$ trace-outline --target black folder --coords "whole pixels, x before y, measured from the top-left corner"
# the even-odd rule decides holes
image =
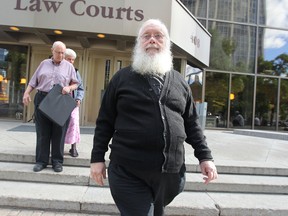
[[[71,113],[76,106],[76,101],[72,98],[70,94],[62,94],[62,88],[63,88],[60,84],[56,84],[58,85],[55,85],[41,102],[38,108],[42,113],[52,121],[59,125],[60,126],[64,126],[65,122],[67,121],[71,114]]]

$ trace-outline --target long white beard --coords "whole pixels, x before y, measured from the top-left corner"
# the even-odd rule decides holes
[[[163,75],[167,72],[171,70],[173,67],[173,60],[171,52],[169,49],[156,54],[150,55],[143,50],[138,46],[136,46],[132,57],[132,67],[134,71],[143,75],[147,74],[156,75]]]

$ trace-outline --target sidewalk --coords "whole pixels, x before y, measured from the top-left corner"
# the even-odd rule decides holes
[[[231,131],[206,129],[204,133],[211,149],[219,172],[219,179],[209,185],[211,188],[200,190],[203,184],[201,176],[195,173],[195,168],[199,167],[197,159],[193,156],[193,150],[190,145],[186,145],[186,160],[187,168],[194,170],[187,177],[187,189],[191,186],[191,191],[187,190],[180,194],[173,202],[168,209],[169,215],[188,215],[173,212],[192,211],[197,215],[203,215],[204,210],[206,215],[230,215],[264,216],[287,215],[288,210],[285,204],[287,200],[287,183],[282,179],[288,176],[288,144],[287,140],[264,138],[248,135],[238,135]],[[112,200],[108,192],[108,188],[102,188],[94,187],[92,183],[88,182],[89,176],[89,162],[93,141],[94,127],[81,127],[81,141],[78,145],[79,158],[72,158],[68,153],[70,145],[65,146],[64,172],[60,174],[56,174],[48,169],[36,175],[32,170],[33,166],[32,162],[35,154],[35,144],[36,136],[34,124],[11,121],[0,121],[0,154],[3,158],[2,167],[9,166],[9,160],[4,159],[18,158],[14,162],[13,169],[6,168],[2,170],[4,178],[1,182],[2,194],[2,206],[8,205],[12,197],[19,202],[12,206],[21,209],[13,209],[0,207],[0,215],[6,216],[11,215],[38,215],[44,216],[53,215],[57,216],[72,215],[69,205],[81,211],[89,209],[95,213],[99,213],[98,208],[110,209]],[[61,206],[62,212],[51,212],[44,210],[34,210],[22,209],[23,206],[37,209],[44,205]],[[81,180],[83,176],[84,185],[71,185],[64,179]],[[36,187],[40,190],[36,197],[30,194]],[[276,132],[266,132],[276,136]],[[47,190],[53,192],[51,195],[47,194]],[[101,198],[94,194],[101,194]],[[114,212],[106,210],[100,212]],[[33,178],[32,182],[26,181]],[[64,195],[59,198],[59,193]],[[82,170],[77,174],[76,170]],[[57,199],[57,205],[53,202]],[[87,214],[75,214],[81,216]],[[85,175],[80,174],[85,171]],[[64,211],[68,209],[70,213]],[[28,206],[29,199],[31,203]],[[25,174],[29,175],[24,178]],[[49,179],[45,181],[41,179]]]
[[[253,136],[242,135],[234,134],[233,131],[217,130],[210,130],[206,129],[204,133],[207,138],[207,142],[212,152],[216,165],[228,165],[243,164],[243,166],[248,165],[251,163],[259,164],[259,166],[272,167],[281,167],[288,168],[288,141],[277,139],[264,138]],[[15,152],[16,153],[35,154],[35,147],[36,137],[35,128],[33,123],[25,123],[14,121],[5,121],[1,120],[0,125],[0,138],[1,142],[0,147],[0,152],[3,153],[7,152],[11,153]],[[81,141],[77,146],[79,154],[79,158],[85,159],[90,158],[91,151],[93,144],[93,138],[94,128],[90,127],[81,127]],[[186,163],[198,164],[198,160],[194,157],[192,147],[186,144]],[[65,157],[70,157],[68,153],[71,145],[65,145]]]

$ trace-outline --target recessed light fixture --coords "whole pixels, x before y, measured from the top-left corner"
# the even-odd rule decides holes
[[[14,31],[19,31],[20,29],[18,27],[12,26],[9,28]]]
[[[26,78],[21,78],[20,80],[20,84],[26,84]]]
[[[103,34],[97,34],[97,37],[100,38],[105,38],[105,35]]]
[[[63,32],[59,30],[54,30],[54,33],[59,35],[63,34]]]

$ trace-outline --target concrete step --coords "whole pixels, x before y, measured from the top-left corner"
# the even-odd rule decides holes
[[[187,180],[184,192],[177,196],[173,202],[167,207],[165,215],[184,216],[259,216],[288,216],[287,180],[288,172],[286,141],[249,137],[223,132],[215,133],[211,131],[206,131],[209,143],[215,157],[215,161],[219,174],[219,179],[208,185],[204,185],[199,170],[198,162],[193,155],[193,150],[188,146],[186,150]],[[43,212],[48,212],[42,215],[64,216],[109,215],[120,215],[111,197],[107,181],[105,187],[96,187],[89,177],[90,156],[92,135],[82,135],[78,150],[81,155],[77,158],[71,158],[67,153],[70,146],[66,147],[63,173],[56,173],[49,167],[39,173],[32,172],[35,156],[35,133],[6,131],[1,129],[0,138],[1,142],[0,149],[0,195],[0,210],[0,216],[21,215],[25,216],[32,215],[39,215]],[[15,208],[20,209],[20,212],[6,212]]]
[[[277,176],[288,176],[288,165],[278,164],[271,163],[271,164],[267,163],[263,164],[262,162],[257,163],[257,162],[233,161],[229,161],[229,163],[226,161],[215,161],[216,166],[219,173],[226,174],[241,174],[254,175]],[[35,162],[35,155],[29,153],[25,153],[25,151],[21,150],[21,153],[9,152],[0,152],[0,161],[7,162],[33,163]],[[89,156],[85,155],[80,155],[79,157],[75,158],[65,155],[64,165],[71,166],[86,167],[90,167],[90,161]],[[198,163],[195,158],[191,159],[189,157],[187,161],[186,159],[186,164],[187,172],[200,172],[200,169]],[[108,155],[107,156],[107,167],[109,163]]]
[[[233,132],[235,134],[248,136],[259,137],[271,139],[288,140],[288,133],[286,132],[269,131],[259,130],[240,129],[234,129]]]
[[[25,209],[51,210],[61,212],[97,214],[120,215],[110,194],[109,188],[105,188],[74,185],[52,184],[29,182],[0,181],[0,186],[1,190],[0,197],[0,206],[5,207],[9,207]],[[288,195],[262,194],[238,193],[193,192],[182,192],[167,206],[165,215],[184,216],[184,215],[203,216],[230,216],[234,215],[256,216],[288,216]]]
[[[220,174],[218,179],[207,185],[203,184],[202,174],[198,173],[188,173],[186,175],[186,180],[185,191],[198,191],[203,192],[207,191],[214,192],[231,192],[244,193],[248,192],[253,193],[288,194],[288,184],[287,177],[277,176],[242,175],[228,174]],[[49,183],[88,186],[96,186],[95,182],[89,177],[90,171],[89,167],[82,167],[64,166],[63,172],[56,174],[50,166],[38,173],[32,171],[34,164],[5,162],[0,162],[0,180],[5,180],[29,182]],[[109,187],[107,179],[104,186]]]
[[[113,215],[101,214],[102,215],[98,214],[96,215],[94,214],[82,213],[78,213],[70,212],[49,210],[41,209],[42,210],[37,209],[33,209],[10,207],[1,207],[0,205],[0,215],[3,216],[11,216],[15,215],[20,216],[92,216],[90,215],[97,216],[111,216]]]
[[[207,185],[203,183],[202,176],[198,173],[187,173],[186,178],[186,182],[184,190],[187,191],[198,191],[221,192],[244,193],[252,193],[281,194],[288,194],[288,184],[287,177],[277,176],[242,175],[230,174],[219,174],[218,179],[212,182]]]

